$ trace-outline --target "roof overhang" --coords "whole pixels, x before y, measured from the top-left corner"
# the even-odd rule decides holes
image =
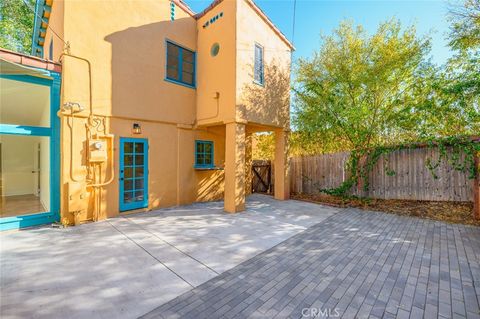
[[[51,78],[51,72],[61,73],[61,64],[56,63],[35,57],[26,55],[0,48],[0,75],[27,75],[45,78]]]

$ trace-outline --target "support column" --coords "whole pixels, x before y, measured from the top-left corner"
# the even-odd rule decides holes
[[[274,134],[275,134],[275,148],[274,171],[274,195],[275,199],[280,200],[284,200],[289,199],[290,192],[289,189],[288,166],[288,150],[287,143],[288,133],[283,130],[276,130]]]
[[[245,125],[237,123],[227,123],[226,128],[225,153],[225,180],[224,203],[224,210],[227,212],[233,213],[245,210],[245,163],[246,139]]]

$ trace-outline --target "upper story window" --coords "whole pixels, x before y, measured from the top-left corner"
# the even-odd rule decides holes
[[[254,65],[254,81],[259,84],[263,85],[264,83],[264,62],[263,51],[263,47],[258,44],[255,44]]]
[[[195,167],[200,168],[210,168],[214,167],[214,153],[213,142],[209,141],[197,140],[195,143]]]
[[[195,86],[195,52],[189,50],[167,41],[167,54],[166,75],[166,79],[193,87]]]

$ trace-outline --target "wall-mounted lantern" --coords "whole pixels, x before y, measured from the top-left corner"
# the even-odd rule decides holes
[[[142,133],[140,124],[136,123],[133,124],[132,133],[135,134],[140,134]]]

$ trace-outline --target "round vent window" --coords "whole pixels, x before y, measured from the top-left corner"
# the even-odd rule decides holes
[[[219,44],[218,43],[214,43],[211,48],[211,56],[213,56],[213,57],[218,55],[220,48]]]

